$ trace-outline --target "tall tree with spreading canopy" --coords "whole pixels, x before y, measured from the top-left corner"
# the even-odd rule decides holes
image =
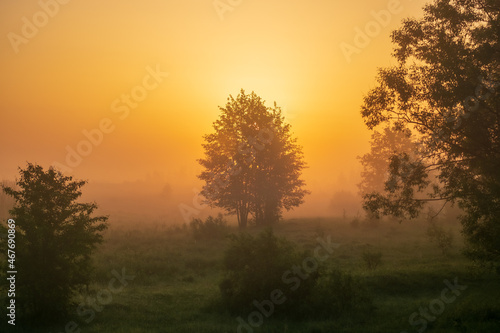
[[[424,8],[425,16],[420,19],[405,19],[401,28],[393,32],[394,55],[398,62],[397,66],[380,69],[377,78],[378,84],[365,98],[361,113],[369,129],[384,123],[400,129],[410,129],[416,134],[421,152],[419,157],[401,156],[390,161],[390,173],[385,192],[365,197],[365,207],[376,213],[415,217],[427,201],[434,200],[456,203],[464,210],[461,220],[468,247],[467,253],[475,259],[500,267],[500,149],[500,100],[499,95],[500,44],[500,3],[496,0],[436,0]],[[428,172],[437,173],[438,181],[432,183]],[[426,185],[432,186],[432,195],[426,195]]]
[[[266,107],[263,100],[253,92],[247,95],[242,89],[237,98],[229,97],[225,107],[220,107],[221,115],[213,124],[215,132],[204,136],[205,143],[203,145],[205,157],[198,160],[205,170],[198,177],[205,182],[201,192],[207,203],[214,207],[220,207],[230,214],[236,214],[240,228],[246,228],[250,214],[258,225],[275,223],[280,217],[283,209],[288,210],[300,205],[308,191],[303,188],[305,184],[300,177],[305,165],[301,148],[292,136],[290,125],[285,123],[279,107],[275,104],[273,108]]]
[[[28,163],[26,169],[19,168],[21,178],[17,180],[17,187],[4,186],[3,191],[15,199],[15,207],[9,212],[16,225],[16,268],[18,272],[16,284],[16,303],[22,310],[18,312],[27,316],[22,320],[47,323],[59,320],[67,314],[73,293],[81,286],[89,282],[91,267],[91,255],[96,245],[102,241],[101,232],[107,228],[106,216],[92,216],[97,207],[96,203],[81,203],[76,200],[82,195],[81,188],[87,181],[78,181],[51,168],[45,171],[40,165]]]

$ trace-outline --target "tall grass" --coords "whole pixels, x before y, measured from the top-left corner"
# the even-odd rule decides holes
[[[455,237],[454,251],[444,257],[440,249],[428,241],[425,221],[382,222],[377,228],[353,227],[341,219],[292,219],[279,224],[274,229],[275,234],[295,243],[302,251],[314,251],[319,234],[330,236],[333,242],[341,244],[325,263],[325,270],[331,272],[331,279],[317,282],[326,289],[315,296],[327,306],[335,307],[335,299],[328,297],[327,292],[332,285],[343,285],[345,289],[355,287],[346,276],[362,283],[373,301],[373,312],[352,311],[344,315],[327,319],[299,319],[291,317],[270,316],[261,327],[254,328],[254,332],[417,332],[417,327],[410,324],[409,319],[412,314],[439,296],[444,286],[443,279],[452,280],[456,277],[469,288],[428,325],[428,332],[500,332],[500,283],[498,275],[488,272],[479,272],[461,253],[461,238]],[[200,332],[237,332],[236,314],[219,310],[220,294],[219,285],[224,277],[223,263],[224,251],[231,245],[228,238],[218,238],[201,241],[195,240],[189,228],[178,226],[153,226],[137,220],[137,225],[125,228],[116,223],[106,233],[105,242],[99,249],[94,259],[96,268],[93,274],[95,282],[86,291],[90,297],[96,297],[98,292],[106,288],[113,277],[112,270],[120,271],[123,267],[136,277],[120,292],[114,295],[111,302],[95,313],[95,318],[88,324],[77,313],[77,303],[73,310],[73,320],[84,333],[103,332]],[[376,249],[383,256],[383,264],[372,270],[367,270],[363,255],[367,249]],[[54,323],[54,328],[41,330],[31,329],[30,332],[64,332],[64,323]],[[258,235],[263,229],[252,227],[246,231],[251,235]],[[455,223],[451,227],[454,234],[459,235],[459,225]],[[0,325],[0,331],[7,332],[4,320]],[[229,227],[229,232],[237,233],[237,228]],[[335,273],[337,268],[347,275]]]

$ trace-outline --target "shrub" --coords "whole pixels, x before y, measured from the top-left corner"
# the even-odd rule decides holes
[[[18,317],[17,324],[34,323],[41,325],[54,323],[68,314],[75,291],[91,282],[92,262],[91,258],[98,244],[102,242],[102,235],[107,226],[107,216],[96,216],[97,204],[79,202],[86,181],[76,180],[71,176],[66,176],[53,168],[45,169],[39,165],[28,163],[26,169],[19,168],[20,176],[15,187],[3,187],[3,191],[15,200],[15,206],[9,211],[15,223],[9,222],[10,230],[15,231],[15,244],[21,245],[15,247],[16,262],[14,267],[19,271],[15,292]]]
[[[337,268],[332,268],[321,273],[313,292],[312,303],[312,316],[316,317],[325,318],[337,317],[340,314],[352,310],[362,310],[371,308],[372,303],[371,300],[367,295],[365,289],[362,284],[351,275],[343,272]]]
[[[232,235],[231,244],[225,253],[223,265],[226,271],[226,277],[219,285],[224,306],[232,312],[251,311],[253,301],[269,300],[270,294],[273,290],[280,289],[286,298],[286,302],[280,306],[278,311],[293,310],[298,310],[302,304],[307,303],[306,300],[317,278],[317,273],[311,273],[309,277],[300,281],[300,286],[292,292],[290,286],[284,283],[283,278],[284,273],[292,269],[293,265],[299,265],[306,256],[306,253],[300,253],[294,244],[283,238],[279,238],[274,235],[271,228],[256,237],[246,234]]]
[[[198,240],[207,239],[219,239],[224,237],[227,235],[228,229],[227,223],[224,219],[222,214],[219,213],[216,218],[209,216],[204,222],[200,219],[194,219],[190,222],[190,226],[194,239]]]
[[[245,315],[259,309],[256,306],[270,299],[271,291],[280,290],[286,299],[284,303],[274,306],[273,315],[296,319],[313,318],[330,318],[351,309],[363,309],[360,305],[371,304],[367,297],[363,296],[363,289],[359,283],[353,279],[351,275],[343,273],[339,270],[327,270],[321,264],[307,275],[303,275],[299,278],[300,274],[296,273],[304,264],[306,258],[313,257],[310,253],[299,251],[294,243],[290,242],[283,238],[276,237],[270,229],[255,237],[246,234],[232,235],[232,243],[226,251],[223,264],[226,271],[226,278],[219,284],[223,307],[234,314]]]
[[[427,230],[427,235],[431,242],[435,242],[441,251],[443,255],[448,255],[453,243],[453,234],[450,229],[447,233],[441,225],[438,225],[435,221],[431,220],[429,222],[429,226]]]
[[[372,252],[369,250],[367,250],[363,252],[362,257],[368,269],[373,270],[371,269],[376,269],[381,263],[382,253],[380,252]]]

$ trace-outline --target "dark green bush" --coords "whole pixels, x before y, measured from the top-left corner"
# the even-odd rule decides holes
[[[224,237],[227,235],[228,229],[227,223],[224,219],[222,214],[219,213],[217,217],[209,216],[204,222],[200,219],[194,219],[190,222],[190,226],[193,237],[197,240],[208,239],[219,239]]]
[[[283,275],[295,265],[300,265],[307,254],[299,252],[294,244],[283,238],[279,238],[274,235],[271,228],[256,237],[246,234],[232,235],[231,244],[225,253],[223,264],[227,275],[220,285],[220,289],[224,306],[232,312],[250,311],[253,301],[260,301],[269,299],[271,292],[277,289],[281,290],[287,299],[285,303],[279,306],[281,310],[296,308],[306,300],[317,278],[317,274],[312,273],[308,278],[300,281],[300,286],[291,292],[290,286],[283,279]]]
[[[313,311],[310,317],[323,318],[329,318],[336,317],[341,314],[352,310],[369,311],[372,306],[371,300],[368,296],[363,285],[351,275],[338,269],[329,269],[321,272],[313,291],[311,306]]]
[[[369,304],[368,298],[363,297],[364,293],[358,282],[354,281],[351,275],[342,273],[338,270],[328,270],[315,258],[317,265],[314,269],[309,266],[308,275],[304,268],[305,262],[312,263],[314,256],[310,253],[298,250],[295,244],[273,234],[271,229],[255,237],[245,234],[233,235],[231,244],[225,253],[223,265],[226,272],[226,277],[219,285],[224,309],[243,316],[257,309],[254,303],[261,303],[271,299],[270,294],[276,290],[280,290],[287,299],[283,303],[274,305],[273,315],[280,316],[285,316],[291,319],[316,318],[331,318],[347,310],[355,308],[363,308],[357,305]],[[296,273],[300,269],[302,273]]]
[[[453,243],[453,234],[450,228],[447,233],[442,226],[437,224],[435,221],[431,220],[429,222],[429,226],[427,230],[427,235],[430,241],[436,243],[438,247],[441,251],[443,255],[448,255],[452,247]]]

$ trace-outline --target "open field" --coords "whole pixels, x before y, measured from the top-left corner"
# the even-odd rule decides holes
[[[424,333],[429,332],[500,333],[500,0],[413,0],[301,1],[279,0],[132,1],[0,0],[0,61],[2,65],[0,111],[0,305],[3,309],[0,333],[332,333]]]
[[[426,223],[417,221],[385,222],[377,228],[364,227],[352,228],[344,219],[295,219],[285,221],[274,227],[275,233],[295,242],[304,248],[313,249],[318,245],[317,238],[331,236],[332,242],[341,243],[325,264],[337,267],[359,279],[373,300],[374,310],[366,313],[351,312],[333,320],[306,320],[296,321],[292,318],[265,318],[263,326],[252,328],[254,332],[398,332],[498,332],[500,328],[500,281],[497,275],[473,268],[470,261],[461,254],[462,243],[458,224],[444,226],[453,229],[455,239],[451,254],[445,257],[426,235]],[[99,297],[94,311],[87,305],[81,309],[79,317],[76,305],[74,321],[83,332],[237,332],[238,324],[235,316],[222,311],[216,306],[219,295],[218,285],[223,276],[222,259],[228,240],[195,241],[191,236],[189,228],[141,225],[139,221],[136,227],[111,227],[106,234],[106,240],[96,255],[95,285],[89,286],[88,295],[92,298]],[[428,308],[430,304],[443,313],[432,317],[425,330],[422,324],[410,325],[410,316],[421,307]],[[453,300],[442,309],[435,300],[441,298],[445,278],[453,284],[456,277],[459,285],[468,287],[455,297],[449,291],[446,297]],[[382,264],[374,270],[367,269],[361,254],[368,249],[382,252]],[[122,274],[125,268],[126,285],[117,292],[109,292],[114,269]],[[58,324],[51,332],[64,332],[64,324]],[[248,232],[255,234],[262,230],[250,228]],[[248,313],[241,313],[242,318],[247,318]],[[416,315],[415,322],[423,318]],[[113,288],[120,289],[116,282]]]

